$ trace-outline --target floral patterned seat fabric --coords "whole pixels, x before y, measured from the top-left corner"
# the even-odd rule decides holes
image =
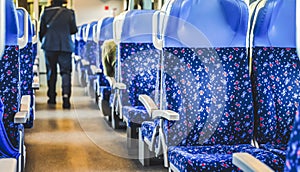
[[[165,121],[164,129],[168,148],[168,158],[171,169],[182,171],[240,171],[232,163],[232,152],[247,152],[260,159],[276,171],[282,170],[285,162],[277,155],[265,150],[256,148],[251,145],[254,129],[253,101],[246,43],[248,16],[248,8],[244,1],[236,0],[204,0],[200,1],[194,0],[176,0],[170,7],[170,16],[166,24],[163,54],[163,65],[164,73],[169,75],[178,89],[174,94],[179,95],[181,104],[175,101],[169,103],[169,107],[176,109],[179,114],[179,121]],[[172,28],[182,28],[177,31]],[[163,81],[168,84],[169,80]]]
[[[295,116],[299,114],[300,92],[299,82],[300,80],[300,62],[299,57],[296,52],[295,19],[295,0],[288,1],[278,0],[280,1],[269,0],[263,8],[259,11],[256,24],[254,30],[253,57],[253,78],[252,76],[255,113],[255,137],[261,148],[271,151],[285,159],[287,146],[293,126]],[[288,15],[289,20],[286,20]]]
[[[0,97],[3,104],[1,107],[2,112],[0,126],[1,130],[0,145],[0,156],[5,157],[18,158],[20,154],[18,149],[20,144],[19,131],[23,131],[23,125],[17,124],[14,123],[14,115],[18,112],[20,104],[20,92],[19,61],[19,57],[18,34],[17,15],[16,10],[14,4],[12,0],[6,0],[6,31],[5,50],[0,61]]]

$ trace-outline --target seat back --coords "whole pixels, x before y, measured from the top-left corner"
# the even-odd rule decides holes
[[[246,40],[248,19],[248,9],[246,3],[240,0],[176,0],[166,8],[166,15],[164,20],[165,29],[163,35],[163,66],[165,77],[171,79],[175,82],[169,86],[170,82],[167,78],[164,82],[165,91],[164,93],[166,101],[168,96],[167,90],[171,90],[171,86],[176,86],[178,90],[172,94],[173,97],[179,96],[181,104],[175,99],[171,102],[166,102],[164,107],[176,111],[181,115],[179,121],[173,122],[165,122],[165,131],[168,145],[210,145],[221,144],[232,145],[237,144],[250,143],[253,135],[253,113],[251,87],[249,72],[246,44]]]
[[[2,120],[4,124],[7,135],[11,143],[12,148],[19,148],[19,137],[18,128],[21,126],[14,123],[14,117],[16,113],[19,109],[20,97],[20,88],[19,65],[19,57],[18,34],[18,23],[16,10],[14,4],[12,0],[6,0],[6,27],[5,46],[5,50],[0,61],[0,95],[4,105],[4,112]]]
[[[82,58],[86,60],[91,64],[89,65],[96,65],[96,59],[99,55],[98,56],[97,42],[96,44],[93,40],[93,28],[97,23],[97,21],[96,21],[89,23],[87,26],[83,36],[84,36],[84,41],[86,42],[85,47],[85,52]]]
[[[98,21],[97,28],[97,38],[99,50],[99,57],[96,61],[96,66],[100,68],[103,72],[102,55],[102,50],[101,46],[102,46],[104,41],[107,40],[113,39],[113,22],[114,18],[112,17],[107,17]],[[99,81],[100,79],[100,86],[109,86],[109,84],[105,77],[103,73],[101,73],[100,76]]]
[[[138,99],[139,94],[145,94],[149,95],[154,98],[156,87],[159,64],[160,54],[158,50],[153,46],[152,41],[152,18],[154,11],[152,10],[133,10],[127,12],[122,25],[121,42],[118,47],[120,54],[118,57],[117,64],[119,67],[120,78],[120,82],[125,84],[127,88],[126,90],[122,90],[121,94],[122,106],[142,106]]]
[[[299,157],[300,145],[300,139],[299,141],[300,135],[300,118],[299,114],[300,113],[296,114],[293,129],[290,138],[288,147],[287,151],[286,162],[285,171],[299,171],[300,165]]]
[[[32,23],[29,15],[27,11],[23,8],[17,8],[18,19],[19,29],[19,34],[20,62],[19,60],[20,65],[20,69],[21,91],[21,96],[26,95],[31,95],[31,99],[33,100],[33,91],[32,87],[33,77],[33,65],[34,61],[33,52],[33,45],[32,41],[33,33]],[[26,128],[31,128],[33,125],[33,109],[31,109],[31,111],[30,118],[26,124],[25,123]]]
[[[252,61],[253,65],[252,69],[253,71],[253,90],[255,113],[255,137],[259,144],[271,144],[283,150],[286,148],[293,126],[294,119],[296,114],[299,114],[300,89],[299,85],[300,75],[300,62],[296,51],[295,20],[296,22],[295,15],[296,10],[295,5],[296,1],[294,0],[287,1],[281,0],[268,0],[263,8],[258,13],[254,30]]]

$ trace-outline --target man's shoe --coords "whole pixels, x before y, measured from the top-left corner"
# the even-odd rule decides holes
[[[70,109],[71,105],[70,104],[69,98],[65,98],[64,96],[63,101],[63,109]]]
[[[50,99],[52,98],[48,99],[47,104],[56,104],[56,100],[54,99]]]

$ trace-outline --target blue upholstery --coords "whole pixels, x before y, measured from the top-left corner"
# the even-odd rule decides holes
[[[159,51],[154,48],[153,44],[147,43],[120,43],[119,47],[121,52],[121,82],[127,86],[127,90],[122,90],[121,94],[122,94],[121,98],[123,109],[123,115],[128,121],[128,127],[132,121],[137,124],[141,124],[145,120],[149,120],[149,114],[147,114],[144,108],[138,108],[143,105],[139,102],[138,97],[140,94],[144,94],[148,95],[154,99],[155,95],[155,90],[157,90],[158,69],[159,59]],[[136,107],[136,111],[134,108],[131,107]]]
[[[18,149],[14,148],[10,143],[8,137],[6,133],[5,127],[2,120],[0,122],[0,158],[10,158],[8,157],[18,158],[20,154],[19,155]],[[3,119],[4,111],[4,105],[1,99],[0,100],[0,119]]]
[[[110,40],[108,39],[113,39],[113,22],[114,18],[112,17],[106,17],[108,18],[104,18],[102,21],[100,36],[99,40],[101,41]]]
[[[103,71],[102,56],[102,51],[101,46],[102,46],[104,41],[106,40],[113,39],[113,22],[114,18],[112,17],[106,17],[108,18],[104,18],[102,21],[100,33],[99,44],[98,42],[99,50],[99,57],[97,66]],[[100,86],[108,87],[110,85],[105,77],[104,73],[102,72],[103,73],[99,74],[98,81]],[[110,88],[108,91],[108,88],[106,89],[103,88],[102,90],[107,93],[110,92]]]
[[[265,162],[266,164],[270,164],[273,166],[269,166],[273,169],[280,170],[277,166],[281,166],[285,162],[279,158],[275,155],[270,152],[265,151],[261,149],[258,149],[248,144],[241,144],[237,145],[224,145],[204,146],[169,147],[168,153],[170,161],[181,171],[197,172],[200,171],[242,171],[236,167],[232,163],[232,153],[241,152],[246,152],[251,154],[261,161]]]
[[[180,116],[178,121],[165,121],[163,126],[168,148],[168,158],[172,166],[180,171],[237,171],[238,169],[231,163],[232,153],[241,151],[248,152],[278,171],[283,169],[284,161],[277,155],[262,149],[257,149],[251,145],[254,125],[253,102],[246,44],[248,16],[248,8],[244,1],[238,0],[175,0],[171,6],[166,11],[170,14],[169,18],[164,18],[165,24],[163,51],[164,86],[167,109],[176,111]]]
[[[1,104],[0,108],[1,113],[0,117],[2,121],[0,123],[0,138],[1,136],[0,147],[1,157],[12,157],[17,158],[19,155],[18,149],[20,140],[18,131],[23,130],[23,125],[19,125],[14,123],[14,117],[19,108],[20,97],[19,58],[18,34],[17,15],[16,10],[14,4],[12,0],[6,0],[6,33],[5,50],[3,55],[0,61],[0,92]]]
[[[300,169],[300,156],[299,158],[300,150],[300,139],[299,141],[300,135],[300,118],[299,114],[300,113],[296,114],[295,121],[291,135],[287,151],[285,172],[286,171],[299,171]]]
[[[295,115],[300,113],[298,108],[300,101],[299,95],[300,91],[299,82],[300,78],[299,74],[300,70],[300,62],[296,52],[295,19],[295,0],[285,1],[281,0],[277,1],[273,0],[268,0],[264,8],[259,11],[256,24],[254,29],[253,62],[253,92],[256,118],[255,125],[255,137],[262,148],[269,150],[283,157],[284,159],[287,146],[293,126]]]
[[[33,30],[31,20],[29,14],[28,17],[28,42],[26,46],[24,48],[20,49],[20,70],[21,90],[21,96],[26,95],[30,95],[32,100],[33,100],[33,91],[32,87],[33,77],[33,66],[34,62],[33,49],[32,40],[33,34]],[[22,37],[24,34],[24,11],[22,10],[17,9],[18,14],[19,30],[19,37]],[[27,129],[33,127],[34,113],[33,106],[34,102],[32,101],[31,106],[31,110],[30,117],[26,124],[24,125]]]
[[[121,38],[121,42],[124,43],[152,43],[152,18],[154,11],[152,10],[131,10],[126,13],[126,16],[123,24]]]

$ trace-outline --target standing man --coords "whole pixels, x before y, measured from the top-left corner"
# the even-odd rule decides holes
[[[63,7],[67,0],[51,0],[51,6],[46,7],[41,17],[40,23],[40,27],[39,38],[42,43],[42,49],[44,50],[46,63],[47,77],[47,82],[48,88],[47,95],[49,98],[47,104],[56,104],[56,94],[57,68],[57,64],[59,64],[60,72],[62,79],[62,85],[63,107],[65,109],[70,109],[71,83],[72,62],[71,55],[74,49],[74,44],[71,38],[71,35],[76,33],[77,29],[74,11]]]

